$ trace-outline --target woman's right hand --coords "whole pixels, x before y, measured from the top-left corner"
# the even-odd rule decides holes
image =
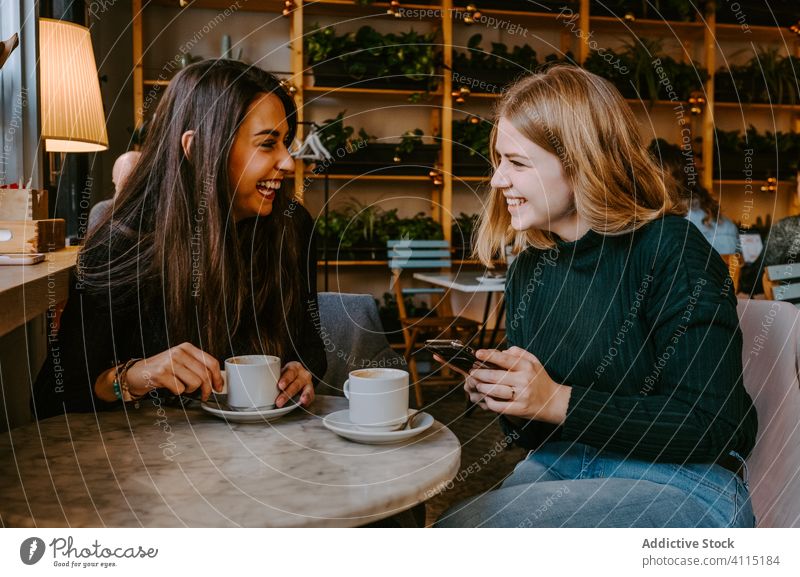
[[[186,342],[153,356],[141,360],[129,367],[126,376],[129,391],[135,397],[143,396],[153,389],[164,388],[176,395],[193,392],[200,389],[202,401],[208,400],[212,391],[221,392],[223,387],[223,381],[218,360],[190,343]]]

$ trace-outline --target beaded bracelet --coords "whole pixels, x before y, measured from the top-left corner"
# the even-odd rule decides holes
[[[113,384],[113,388],[115,396],[124,402],[137,401],[141,399],[144,395],[134,397],[130,392],[126,377],[128,369],[142,359],[138,358],[134,358],[127,361],[126,363],[117,365],[115,377]]]

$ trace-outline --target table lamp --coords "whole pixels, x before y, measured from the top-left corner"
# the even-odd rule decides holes
[[[42,133],[46,152],[93,152],[107,150],[108,139],[97,71],[89,29],[74,23],[41,17],[39,26],[40,44],[40,82]]]

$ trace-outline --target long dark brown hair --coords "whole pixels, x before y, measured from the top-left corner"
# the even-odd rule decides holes
[[[79,264],[80,279],[87,291],[111,294],[111,306],[130,302],[136,295],[143,308],[162,304],[171,347],[187,340],[218,358],[239,344],[256,351],[283,356],[298,332],[304,314],[298,265],[301,241],[293,203],[284,190],[275,195],[271,215],[233,222],[231,209],[233,193],[229,183],[229,156],[236,133],[251,103],[265,92],[279,97],[286,113],[288,147],[296,132],[296,106],[277,78],[264,71],[233,60],[209,60],[186,67],[171,81],[155,113],[139,161],[117,197],[114,207],[87,238]],[[183,133],[194,130],[188,159],[180,142]]]

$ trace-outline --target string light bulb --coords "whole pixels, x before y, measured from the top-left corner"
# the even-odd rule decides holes
[[[706,104],[706,100],[701,92],[692,92],[689,97],[688,102],[690,106],[690,113],[693,115],[698,115],[702,114],[703,108]]]
[[[400,18],[401,14],[399,10],[401,4],[399,0],[391,0],[389,8],[387,10],[387,14],[395,16],[396,18]]]
[[[761,186],[760,189],[763,192],[773,192],[777,191],[777,182],[778,184],[777,178],[773,177],[769,177],[766,182],[766,184]]]
[[[465,13],[463,18],[463,22],[468,25],[474,24],[477,21],[483,16],[475,4],[468,4],[465,9]]]
[[[282,16],[288,17],[296,8],[294,0],[285,0],[284,5],[282,12]]]
[[[466,99],[471,93],[468,87],[462,86],[457,90],[451,92],[451,96],[455,98],[455,102],[458,104],[464,104]]]

